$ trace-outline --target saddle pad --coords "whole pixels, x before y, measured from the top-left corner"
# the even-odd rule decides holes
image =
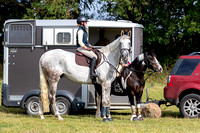
[[[91,59],[81,53],[77,51],[76,50],[75,57],[75,61],[77,65],[79,65],[89,67],[90,65]],[[101,52],[100,54],[99,50],[95,49],[93,49],[93,52],[97,55],[97,59],[95,68],[99,65],[102,57],[101,56]]]
[[[90,63],[90,59],[87,57],[81,54],[77,53],[75,55],[75,61],[77,65],[79,65],[89,67]]]

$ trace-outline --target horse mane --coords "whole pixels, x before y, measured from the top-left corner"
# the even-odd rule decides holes
[[[146,59],[147,57],[146,56],[147,54],[152,56],[155,57],[156,57],[156,54],[152,51],[148,51],[150,52],[146,52],[141,54],[137,56],[134,60],[128,67],[131,68],[138,67],[138,65],[143,61],[148,59]]]
[[[133,67],[137,67],[137,66],[139,63],[140,62],[144,60],[144,54],[146,53],[141,53],[143,54],[138,55],[134,60],[128,67],[130,68]]]
[[[118,47],[120,43],[117,43],[120,41],[121,37],[118,38],[104,47],[101,48],[102,52],[111,51],[115,50],[117,47],[118,49]]]

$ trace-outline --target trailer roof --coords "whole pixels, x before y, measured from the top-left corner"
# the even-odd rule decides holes
[[[16,22],[22,22],[35,21],[37,27],[38,26],[77,26],[77,24],[76,19],[64,19],[48,20],[33,20],[17,19],[10,19],[6,21],[5,20],[4,27],[6,23],[13,22],[11,23]],[[129,28],[134,27],[139,27],[144,28],[143,25],[136,23],[130,22],[132,21],[120,20],[116,21],[100,20],[95,20],[89,19],[88,26],[89,27],[110,27],[108,28],[113,27],[127,27],[125,28],[131,27]]]
[[[133,23],[130,21],[121,20],[119,21],[115,21],[99,20],[89,20],[88,25],[88,27],[140,27],[144,28],[143,27],[141,24]],[[66,20],[36,20],[36,26],[77,26],[77,24],[76,19],[70,19]]]

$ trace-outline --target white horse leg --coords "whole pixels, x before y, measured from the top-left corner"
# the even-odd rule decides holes
[[[44,115],[42,114],[44,113],[43,109],[43,105],[41,99],[41,94],[39,97],[39,110],[38,115],[39,115],[41,119],[45,119]]]
[[[97,92],[97,98],[96,96],[97,100],[96,98],[97,102],[97,108],[95,116],[97,118],[101,117],[101,106],[100,108],[101,100],[101,94],[100,96]]]
[[[54,83],[52,83],[48,86],[50,87],[49,97],[51,105],[56,117],[59,119],[57,120],[63,120],[63,119],[60,115],[57,108],[56,103],[56,96],[57,84],[59,83],[54,81]]]
[[[137,117],[136,112],[137,114],[137,107],[136,96],[131,96],[133,99],[131,106],[132,114],[130,121],[137,121],[138,120]]]
[[[133,120],[135,121],[137,117],[135,109],[135,106],[133,105],[131,105],[132,115],[130,121],[134,121]]]
[[[110,113],[110,96],[111,84],[107,83],[103,83],[102,86],[102,106],[103,110],[102,108],[103,112],[103,122],[112,121],[112,119]],[[107,117],[109,118],[106,118]]]
[[[142,111],[141,106],[140,104],[137,104],[137,118],[140,122],[141,121],[143,120],[143,116],[141,114],[141,109]]]

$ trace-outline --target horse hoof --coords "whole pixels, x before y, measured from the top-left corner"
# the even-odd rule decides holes
[[[138,118],[136,117],[134,117],[130,120],[133,121],[138,121]]]
[[[113,119],[112,118],[108,118],[107,117],[108,121],[113,121]]]
[[[103,122],[108,122],[110,120],[107,118],[103,118]]]
[[[60,116],[59,115],[58,120],[62,120],[64,119]]]
[[[63,120],[63,118],[59,118],[58,120]]]
[[[143,121],[144,120],[142,116],[141,116],[137,118],[139,122],[140,121]]]
[[[44,116],[41,116],[40,118],[41,120],[45,119]]]

